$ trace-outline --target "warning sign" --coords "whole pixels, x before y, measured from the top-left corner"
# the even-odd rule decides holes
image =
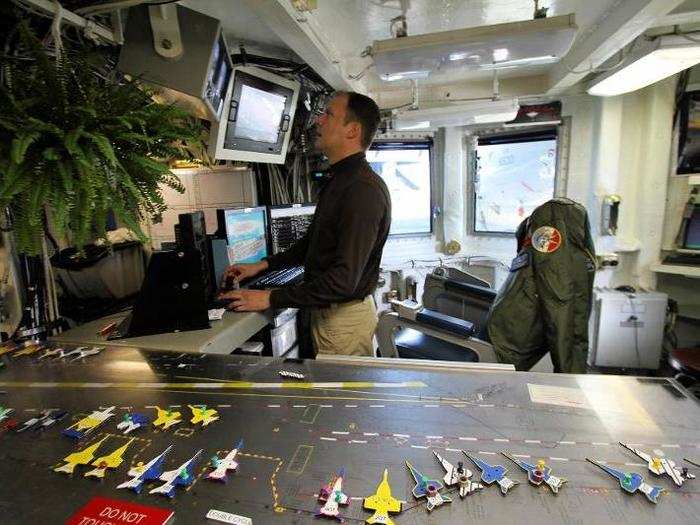
[[[66,525],[166,525],[174,514],[172,510],[140,505],[124,501],[98,497],[94,497],[83,507],[66,521]]]

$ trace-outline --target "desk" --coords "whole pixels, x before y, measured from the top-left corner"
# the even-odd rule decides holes
[[[254,525],[324,524],[313,516],[318,506],[314,495],[342,466],[347,470],[342,489],[352,500],[341,512],[351,524],[360,524],[371,515],[362,509],[362,498],[373,494],[386,467],[394,497],[405,502],[403,512],[393,517],[397,525],[474,523],[511,525],[537,523],[666,525],[696,523],[700,512],[700,478],[676,487],[668,476],[654,477],[638,457],[618,445],[619,440],[668,458],[699,475],[698,469],[682,459],[700,460],[700,403],[672,379],[514,372],[495,365],[431,369],[426,362],[398,367],[396,360],[352,360],[352,364],[312,361],[292,363],[279,359],[147,351],[110,347],[98,355],[73,362],[51,358],[1,356],[7,367],[0,372],[0,402],[22,422],[49,406],[69,410],[69,416],[58,425],[40,432],[0,431],[0,512],[2,524],[60,523],[95,496],[172,509],[177,524],[201,524],[210,508],[252,518]],[[504,497],[495,485],[460,499],[453,488],[448,492],[453,501],[428,513],[423,502],[412,497],[413,481],[405,465],[406,459],[429,478],[441,480],[445,473],[433,450],[452,462],[463,461],[478,480],[478,471],[460,451],[470,451],[489,463],[506,466],[510,478],[519,483]],[[148,493],[163,483],[149,481],[139,495],[115,487],[126,480],[129,466],[152,459],[170,445],[174,446],[162,467],[172,470],[203,448],[192,486],[177,488],[174,500]],[[109,453],[135,438],[124,455],[124,463],[99,482],[83,476],[91,467],[79,466],[71,477],[51,470],[66,456],[104,439],[95,457]],[[641,494],[625,494],[616,479],[586,461],[586,457],[607,461],[613,468],[641,473],[648,482],[668,490],[655,506]],[[524,472],[500,454],[504,450],[533,462],[543,457],[556,475],[569,479],[555,496],[546,486],[530,486]],[[156,405],[181,412],[183,422],[163,432],[150,425],[124,437],[116,427],[128,410],[154,418]],[[61,435],[61,431],[92,410],[113,406],[115,416],[78,443]],[[244,444],[236,460],[241,464],[226,484],[205,480],[213,455],[224,456],[241,438]],[[221,418],[205,428],[191,423],[190,404],[215,408]],[[280,369],[303,373],[303,382],[279,377]]]
[[[179,332],[112,340],[108,341],[105,337],[99,335],[99,331],[111,322],[119,322],[125,318],[128,312],[110,315],[95,321],[89,322],[55,336],[51,340],[57,343],[66,343],[90,345],[103,345],[107,344],[117,347],[138,347],[144,349],[168,349],[179,352],[198,353],[229,354],[270,322],[266,314],[258,312],[231,312],[227,311],[220,321],[212,321],[209,329]]]

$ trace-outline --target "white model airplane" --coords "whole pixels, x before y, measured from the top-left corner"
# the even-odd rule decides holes
[[[113,412],[116,408],[116,406],[112,406],[102,410],[96,410],[76,423],[65,429],[62,434],[75,439],[81,439],[93,431],[106,420],[115,415]]]
[[[175,497],[175,491],[177,486],[188,486],[192,484],[194,480],[194,475],[192,467],[196,460],[202,453],[204,449],[200,449],[195,455],[176,469],[165,472],[158,478],[166,483],[149,491],[149,494],[162,494],[170,498]]]
[[[122,430],[125,435],[137,429],[145,426],[150,421],[145,415],[138,413],[129,413],[124,416],[122,421],[115,427],[119,430]]]
[[[162,471],[162,465],[166,456],[174,446],[170,445],[160,454],[145,464],[141,462],[135,467],[131,468],[128,472],[128,476],[133,478],[115,487],[119,489],[125,488],[134,490],[135,493],[140,493],[144,482],[160,479]]]
[[[672,479],[677,486],[682,486],[683,482],[689,479],[694,479],[695,475],[688,473],[686,469],[681,470],[677,468],[675,462],[666,458],[653,457],[649,454],[634,448],[627,444],[619,442],[620,445],[629,450],[642,459],[647,462],[647,466],[649,470],[658,476],[665,473]]]
[[[468,468],[464,467],[463,462],[458,462],[458,466],[456,467],[451,463],[435,451],[433,451],[435,456],[441,463],[446,472],[446,473],[443,479],[446,486],[453,486],[459,484],[459,495],[462,498],[477,490],[483,489],[483,485],[470,480],[472,473]]]
[[[227,480],[227,472],[230,470],[236,471],[239,465],[235,459],[238,453],[243,448],[243,440],[241,439],[233,450],[230,451],[223,459],[219,459],[217,455],[213,457],[211,463],[214,470],[207,475],[207,479],[224,482],[224,484]]]
[[[324,505],[317,510],[316,517],[330,517],[342,522],[342,518],[340,514],[339,506],[349,504],[349,498],[346,494],[342,492],[342,484],[345,473],[342,468],[337,475],[324,487],[321,490],[318,498],[320,502],[324,502]]]

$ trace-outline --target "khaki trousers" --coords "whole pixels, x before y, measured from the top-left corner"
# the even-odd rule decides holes
[[[362,356],[374,356],[373,336],[378,322],[376,308],[373,296],[369,295],[362,300],[357,300],[346,303],[335,304],[325,308],[316,308],[311,310],[311,327],[313,343],[317,354],[355,355]]]

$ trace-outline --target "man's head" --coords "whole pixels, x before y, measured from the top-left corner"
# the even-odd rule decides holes
[[[379,108],[371,98],[357,93],[340,91],[335,94],[326,107],[324,113],[317,118],[316,123],[317,134],[316,147],[326,154],[331,162],[339,160],[352,153],[365,150],[369,147],[380,122]]]

